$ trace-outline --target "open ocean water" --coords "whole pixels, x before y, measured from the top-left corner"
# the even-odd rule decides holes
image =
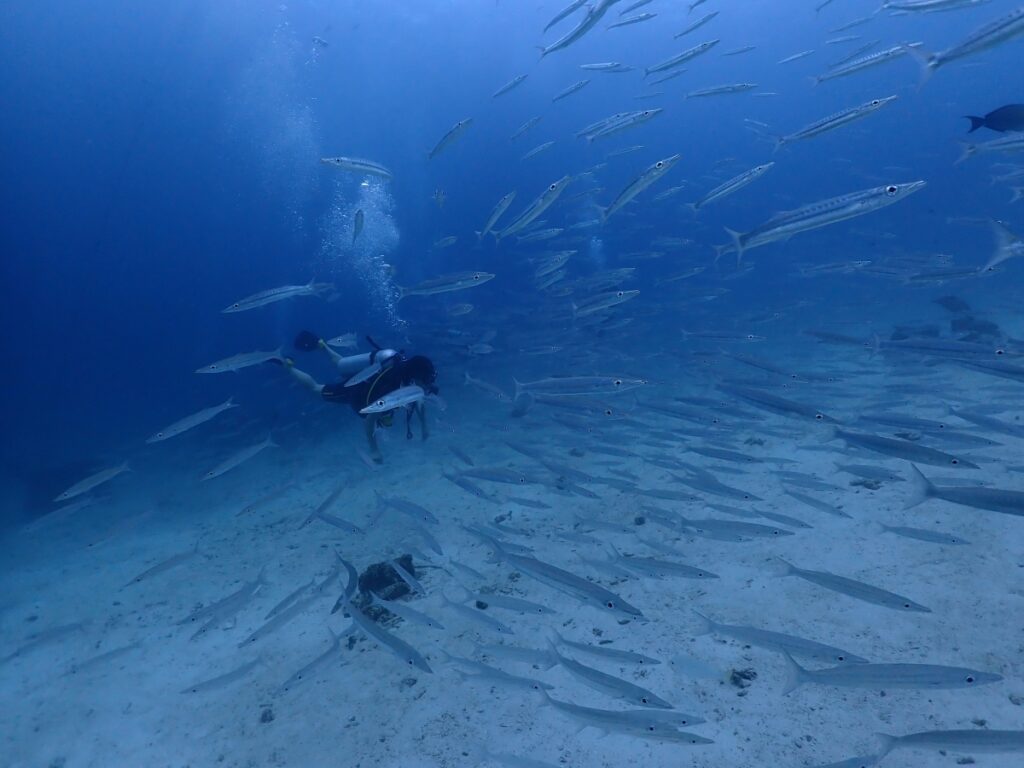
[[[0,767],[242,766],[793,766],[1018,766],[1024,758],[1024,239],[1024,7],[1016,0],[294,0],[161,3],[9,0],[0,11],[0,255],[4,372],[0,466]]]

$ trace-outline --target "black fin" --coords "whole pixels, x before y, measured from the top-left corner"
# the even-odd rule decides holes
[[[971,121],[971,127],[967,133],[971,133],[984,126],[986,121],[984,117],[971,116],[964,116]]]
[[[309,351],[317,349],[319,345],[319,338],[314,334],[308,331],[304,330],[299,332],[294,341],[294,345],[297,350],[304,351]]]

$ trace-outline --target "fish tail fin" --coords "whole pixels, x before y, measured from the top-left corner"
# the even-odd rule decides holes
[[[234,401],[234,397],[232,394],[224,404],[225,408],[230,408],[239,407],[239,404]]]
[[[265,441],[267,447],[280,447],[273,439],[271,431],[270,433],[269,431],[267,437]]]
[[[1011,203],[1016,202],[1024,198],[1024,187],[1013,187],[1011,188],[1013,195],[1009,201]]]
[[[961,142],[961,147],[962,149],[961,154],[953,164],[957,165],[965,161],[974,155],[977,150],[977,146],[968,142]]]
[[[697,618],[699,623],[698,629],[696,630],[695,634],[700,635],[705,635],[713,632],[714,622],[707,616],[693,609],[693,612]]]
[[[477,238],[478,243],[481,243],[483,239],[484,235],[484,233],[480,231],[475,231],[475,234]]]
[[[400,301],[405,298],[409,295],[409,289],[405,287],[401,286],[395,286],[398,292],[397,301]]]
[[[786,664],[786,675],[783,687],[782,694],[786,696],[806,681],[806,670],[797,663],[788,652],[782,651]]]
[[[690,210],[691,214],[695,217],[699,214],[699,205],[696,203],[684,203],[685,207]]]
[[[514,400],[518,400],[520,396],[523,392],[522,388],[523,384],[514,377],[513,376],[514,388]]]
[[[733,242],[733,246],[737,252],[737,265],[740,265],[745,248],[742,241],[742,233],[738,232],[727,227],[725,229],[730,236]]]
[[[935,487],[923,474],[915,464],[911,463],[911,472],[912,492],[911,496],[904,505],[904,509],[910,509],[919,505],[935,495]]]
[[[774,561],[777,567],[777,574],[780,576],[789,576],[796,573],[796,567],[781,557],[775,557]]]
[[[774,136],[773,138],[774,142],[772,151],[774,155],[778,150],[787,143],[785,137],[781,136]]]
[[[898,738],[888,734],[877,732],[875,735],[881,743],[881,750],[878,755],[879,758],[889,753],[894,747]]]
[[[985,118],[976,116],[968,115],[964,115],[965,118],[971,121],[971,126],[967,133],[972,133],[977,130],[985,124]]]
[[[918,62],[921,71],[918,88],[920,90],[930,79],[936,68],[936,59],[935,55],[928,52],[917,46],[906,44],[902,46],[906,53],[913,57]]]

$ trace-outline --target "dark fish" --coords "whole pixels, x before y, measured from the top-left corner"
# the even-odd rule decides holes
[[[971,121],[970,133],[982,127],[999,132],[1009,132],[1024,131],[1024,104],[1010,104],[998,108],[981,117],[969,115],[965,117]]]

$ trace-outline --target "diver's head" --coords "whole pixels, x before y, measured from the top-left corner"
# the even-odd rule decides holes
[[[435,383],[437,378],[437,372],[435,366],[428,357],[417,355],[405,361],[404,368],[407,379],[419,385],[429,394],[437,394],[438,389]]]

